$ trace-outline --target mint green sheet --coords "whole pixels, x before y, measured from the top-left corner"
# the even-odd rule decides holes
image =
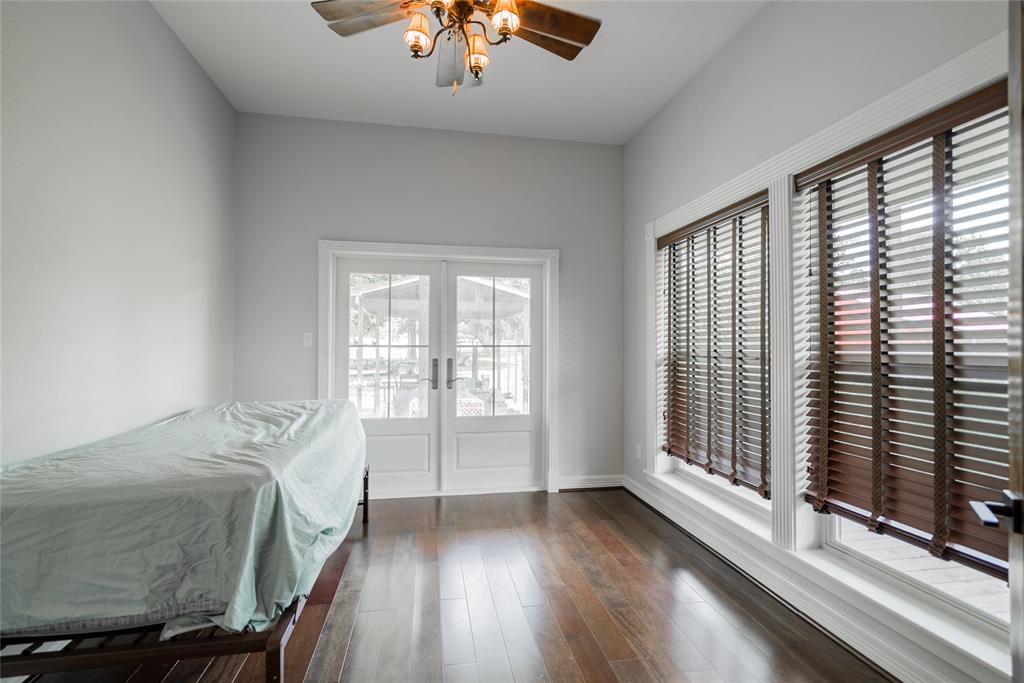
[[[350,528],[360,495],[365,455],[365,436],[354,405],[346,400],[261,403],[233,403],[198,409],[94,443],[7,466],[0,470],[0,629],[4,632],[60,632],[168,622],[163,637],[212,623],[232,631],[266,628],[299,594],[308,593],[328,555],[340,544]]]

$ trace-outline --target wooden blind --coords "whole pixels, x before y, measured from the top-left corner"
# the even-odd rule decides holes
[[[768,373],[769,367],[767,324],[769,307],[767,279],[768,257],[767,230],[768,220],[767,193],[761,193],[722,212],[677,231],[659,243],[659,372],[663,372],[664,384],[658,395],[664,424],[665,451],[769,497]]]
[[[968,501],[998,499],[1007,482],[1007,299],[1009,253],[1007,117],[1004,82],[1000,102],[993,87],[964,99],[949,111],[970,111],[973,118],[955,117],[943,128],[931,114],[929,135],[879,149],[879,155],[853,164],[833,163],[838,172],[818,177],[801,189],[804,224],[813,230],[817,251],[810,276],[817,282],[816,368],[812,362],[809,409],[816,433],[812,441],[807,498],[819,511],[841,513],[879,532],[893,534],[929,548],[933,554],[967,563],[1006,577],[1007,533],[979,525]]]

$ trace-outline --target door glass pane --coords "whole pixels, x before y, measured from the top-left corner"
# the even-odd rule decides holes
[[[459,383],[456,416],[524,415],[529,413],[529,361],[531,300],[531,283],[530,278],[466,276],[458,276],[456,282],[456,307],[458,355],[457,376],[465,379]]]
[[[530,278],[497,277],[494,284],[497,345],[519,345],[528,346],[530,342]]]
[[[396,275],[391,275],[390,322],[390,334],[391,344],[400,345],[418,345],[425,346],[429,344],[429,276],[421,275]]]
[[[349,398],[355,402],[361,418],[422,418],[428,415],[429,385],[419,380],[429,378],[429,276],[373,273],[351,273],[349,277]]]
[[[404,347],[392,346],[390,350],[390,368],[389,377],[390,417],[419,418],[427,416],[427,407],[429,383],[419,381],[430,377],[429,362],[429,353],[427,347]]]
[[[382,345],[387,343],[387,330],[389,298],[389,275],[376,273],[351,273],[349,277],[349,344],[354,345]]]
[[[457,382],[456,416],[488,416],[493,414],[493,347],[459,347],[456,361],[457,369],[456,376],[463,379]]]
[[[494,314],[493,291],[494,279],[490,277],[460,276],[456,278],[456,300],[457,345],[493,345],[493,318]]]
[[[354,346],[349,348],[349,399],[355,402],[360,416],[366,418],[382,418],[387,416],[387,348],[374,346]]]
[[[530,367],[530,347],[497,347],[498,365],[494,380],[495,384],[494,415],[520,415],[529,413]]]

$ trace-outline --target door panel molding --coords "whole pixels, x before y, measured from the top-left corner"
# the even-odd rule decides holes
[[[431,458],[429,439],[427,435],[375,435],[366,437],[368,445],[372,441],[377,443],[377,454],[376,462],[368,462],[377,474],[422,474],[431,472],[430,464]],[[407,456],[410,452],[418,456],[415,461],[408,464],[419,463],[419,467],[400,466],[392,467],[390,462],[397,459],[396,455]]]
[[[449,262],[478,262],[540,265],[542,270],[543,333],[539,348],[542,355],[540,445],[541,470],[544,488],[552,493],[558,491],[558,421],[559,279],[559,249],[530,249],[495,247],[476,247],[320,240],[318,246],[318,358],[317,397],[323,399],[335,397],[336,317],[336,291],[339,260],[345,258],[375,258],[420,260],[434,258]],[[442,467],[441,495],[446,494]],[[442,320],[447,319],[448,311],[442,309]]]
[[[533,450],[529,441],[532,435],[532,431],[527,431],[473,432],[460,432],[455,434],[455,452],[453,465],[455,470],[496,471],[511,469],[533,469]],[[479,448],[485,445],[490,445],[497,451],[523,452],[522,445],[526,446],[526,457],[519,462],[509,459],[504,459],[500,465],[479,462],[475,462],[471,454],[473,448]]]

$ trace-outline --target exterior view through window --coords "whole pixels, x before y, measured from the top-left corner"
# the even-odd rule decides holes
[[[530,385],[530,278],[458,276],[456,280],[457,373],[459,377],[456,416],[529,415]]]
[[[349,277],[349,398],[355,402],[362,418],[420,418],[428,416],[427,394],[428,384],[419,381],[429,377],[429,321],[430,277],[425,275],[351,273]]]

